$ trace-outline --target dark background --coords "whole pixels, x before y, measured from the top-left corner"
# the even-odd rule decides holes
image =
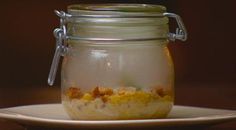
[[[23,0],[19,1],[15,0],[10,0],[6,1],[1,1],[0,8],[1,15],[0,18],[0,57],[1,61],[0,68],[0,87],[16,87],[26,86],[30,87],[35,86],[47,86],[47,78],[55,47],[55,41],[52,32],[54,28],[58,26],[59,20],[55,15],[53,11],[54,9],[65,10],[67,5],[77,3],[102,3],[113,2],[146,3],[161,4],[167,7],[169,12],[173,12],[179,14],[183,19],[189,34],[188,42],[182,43],[178,41],[174,44],[169,45],[174,60],[176,73],[176,84],[182,84],[191,83],[195,84],[210,83],[236,83],[236,29],[236,9],[234,0],[217,1],[213,0],[196,0],[198,1],[180,0],[176,1],[170,0],[147,0],[143,1],[139,0],[126,0],[98,1],[94,2],[91,0],[78,1],[80,0],[59,0],[41,1]],[[56,85],[59,86],[59,74],[58,76]]]
[[[0,20],[0,107],[7,107],[11,106],[52,102],[60,102],[60,72],[57,73],[55,87],[48,87],[47,82],[48,74],[54,53],[55,45],[55,40],[52,33],[53,29],[59,26],[59,19],[54,13],[54,9],[65,10],[68,5],[82,3],[130,3],[143,3],[160,4],[166,6],[169,12],[173,12],[181,16],[185,24],[189,34],[189,39],[185,42],[176,41],[175,43],[168,44],[174,61],[176,76],[176,104],[226,108],[236,109],[236,35],[236,1],[232,0],[219,1],[209,0],[192,1],[186,0],[180,0],[176,1],[170,0],[106,0],[86,0],[82,1],[76,0],[59,0],[41,1],[23,0],[19,1],[15,0],[10,0],[6,1],[1,1],[0,8],[1,15]],[[176,25],[172,19],[170,22],[171,31],[174,32]],[[206,94],[206,96],[201,96],[201,94]]]
[[[59,19],[55,15],[53,9],[66,10],[67,5],[78,3],[124,3],[144,3],[161,4],[167,7],[169,12],[173,12],[181,16],[185,24],[189,34],[188,40],[183,43],[179,41],[168,45],[172,54],[175,66],[176,78],[176,104],[231,109],[236,109],[236,16],[236,0],[230,0],[165,0],[93,0],[38,0],[2,0],[0,3],[0,92],[0,108],[31,104],[50,103],[60,102],[60,72],[57,76],[55,87],[49,87],[47,84],[47,79],[55,47],[55,40],[52,33],[53,29],[59,26]],[[23,130],[11,124],[0,122],[0,129],[9,130]],[[217,126],[214,130],[228,129],[235,130],[236,128],[235,122],[227,125]],[[170,24],[173,33],[175,26],[173,19]]]
[[[60,71],[58,71],[55,85],[56,87],[49,87],[47,83],[48,74],[54,53],[55,45],[55,40],[52,33],[54,28],[59,27],[59,19],[54,13],[54,9],[62,10],[66,10],[66,7],[71,4],[86,3],[141,3],[160,4],[166,6],[169,12],[173,12],[181,16],[185,24],[189,34],[189,39],[185,42],[178,41],[168,44],[174,61],[176,76],[176,103],[179,104],[201,106],[227,108],[236,109],[236,35],[236,1],[232,0],[219,1],[211,0],[202,0],[198,1],[180,0],[176,1],[170,0],[98,0],[86,0],[82,1],[76,0],[59,0],[41,1],[23,0],[19,1],[15,0],[9,0],[7,1],[1,1],[0,8],[1,15],[0,18],[0,107],[6,107],[20,105],[39,103],[56,102],[60,102]],[[175,21],[171,20],[170,25],[171,31],[174,32],[176,27]],[[207,94],[207,97],[200,96],[202,93]],[[215,95],[218,99],[214,98],[211,94]]]

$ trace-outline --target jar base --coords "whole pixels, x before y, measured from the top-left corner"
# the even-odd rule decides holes
[[[89,103],[88,102],[77,99],[73,99],[73,101],[63,101],[62,103],[66,111],[71,119],[76,120],[118,120],[139,119],[146,119],[161,118],[166,118],[171,109],[173,105],[173,103],[169,101],[152,101],[147,104],[142,104],[139,102],[131,102],[124,104],[117,105],[115,104],[107,103],[103,103],[103,101],[99,99],[97,99]]]

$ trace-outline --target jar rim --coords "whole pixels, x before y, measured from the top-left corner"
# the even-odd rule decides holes
[[[69,38],[76,40],[83,40],[83,37],[87,38],[85,34],[91,36],[93,33],[95,36],[95,38],[90,38],[90,40],[99,41],[141,41],[167,39],[169,30],[168,27],[168,18],[164,16],[164,12],[166,12],[166,8],[160,5],[144,4],[76,4],[68,6],[68,13],[72,16],[68,20],[69,25],[68,33],[72,36]],[[77,32],[78,29],[74,29],[74,25],[82,31],[85,35],[82,35]],[[139,36],[138,37],[139,33],[144,33],[145,31],[145,35]],[[123,30],[126,34],[121,33]],[[84,31],[88,29],[90,31]],[[135,34],[132,32],[136,32]],[[110,38],[106,37],[110,36]],[[104,34],[104,36],[101,35]]]
[[[166,7],[161,5],[147,4],[117,4],[111,3],[113,4],[77,4],[69,5],[68,7],[68,11],[70,12],[87,11],[108,11],[117,12],[138,13],[165,13],[166,11]]]

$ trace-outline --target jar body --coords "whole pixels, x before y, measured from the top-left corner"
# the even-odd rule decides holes
[[[174,72],[172,60],[167,45],[168,39],[173,40],[177,39],[186,40],[187,36],[181,20],[179,16],[171,13],[166,13],[166,8],[158,5],[132,4],[108,4],[102,5],[73,5],[68,7],[68,13],[56,11],[56,13],[60,18],[60,28],[55,29],[54,34],[57,39],[57,45],[48,81],[51,86],[55,78],[56,69],[59,62],[60,55],[64,56],[61,73],[62,99],[62,103],[67,113],[72,119],[85,120],[110,120],[133,119],[160,118],[166,117],[171,110],[174,100]],[[180,27],[175,34],[169,33],[168,16],[176,19]]]
[[[69,45],[68,50],[64,57],[62,68],[62,102],[71,119],[95,120],[118,119],[133,119],[156,118],[162,118],[166,117],[172,108],[174,97],[174,87],[173,89],[174,75],[173,66],[167,45],[168,40],[138,41],[119,44],[101,44],[97,45],[74,40],[68,41]]]

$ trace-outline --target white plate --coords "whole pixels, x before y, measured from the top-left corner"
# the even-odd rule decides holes
[[[236,111],[228,110],[213,109],[205,108],[194,107],[182,106],[174,106],[172,111],[166,119],[156,119],[134,120],[122,120],[96,121],[74,120],[70,120],[63,108],[61,104],[46,104],[42,105],[34,105],[17,107],[2,109],[0,109],[0,119],[4,119],[8,120],[15,121],[22,124],[34,126],[47,126],[54,127],[52,126],[63,128],[116,128],[123,127],[121,128],[128,127],[153,127],[166,126],[170,127],[177,126],[184,126],[195,125],[212,124],[219,123],[231,120],[236,119]]]

